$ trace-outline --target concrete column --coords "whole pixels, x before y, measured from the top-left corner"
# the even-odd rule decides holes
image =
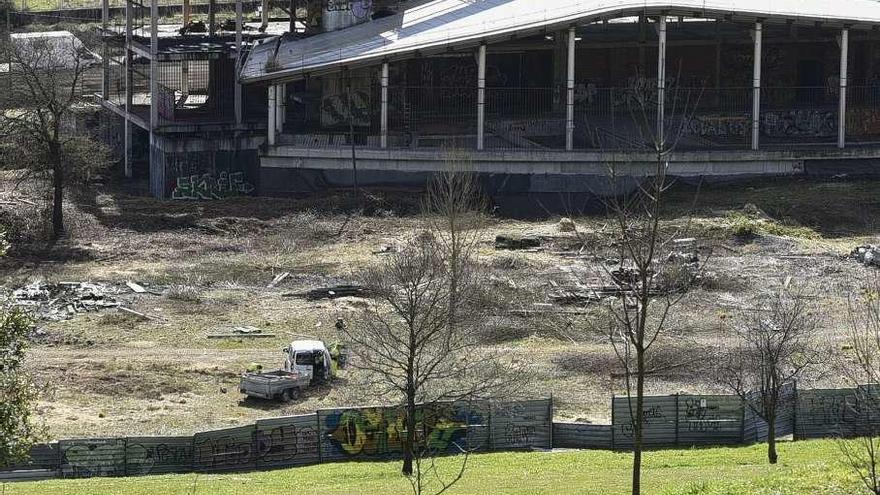
[[[109,97],[110,81],[110,74],[109,51],[108,44],[106,38],[102,44],[102,99],[106,101]],[[102,37],[106,37],[109,24],[109,0],[102,0]]]
[[[267,142],[270,146],[275,145],[276,137],[276,113],[275,109],[276,105],[276,85],[270,85],[267,90],[268,92],[268,123]]]
[[[282,84],[279,84],[275,86],[276,95],[275,108],[276,115],[275,120],[276,133],[280,135],[283,131],[284,117],[284,109],[286,105],[285,101],[286,99],[286,85]]]
[[[183,0],[182,12],[183,22],[184,27],[189,24],[191,15],[190,0]]]
[[[150,129],[149,136],[150,176],[151,192],[154,197],[161,199],[165,197],[165,164],[157,143],[157,137],[155,131],[159,125],[158,84],[159,86],[158,61],[158,0],[151,0],[150,5],[150,92],[151,96],[150,103]]]
[[[385,150],[388,146],[388,124],[389,84],[389,65],[387,61],[382,64],[381,83],[381,119],[380,123],[381,141],[381,148]]]
[[[268,25],[269,19],[269,0],[262,0],[261,7],[261,31],[265,31]]]
[[[477,150],[484,150],[485,124],[485,107],[486,85],[486,44],[481,44],[478,53],[478,77],[477,86],[478,90],[477,99]]]
[[[127,178],[133,177],[133,165],[131,160],[132,132],[130,116],[133,104],[133,91],[132,60],[133,60],[131,48],[132,38],[132,10],[131,0],[126,0],[125,9],[125,86],[125,100],[124,147],[124,173]]]
[[[838,148],[843,149],[846,144],[846,125],[847,103],[848,69],[849,35],[849,28],[844,28],[841,33],[840,42],[841,55],[840,66],[840,90],[839,113],[838,122],[839,126],[838,133]]]
[[[568,55],[567,78],[567,101],[566,124],[566,150],[571,151],[574,145],[574,103],[575,89],[576,33],[576,29],[573,25],[569,30],[568,35]]]
[[[182,96],[182,101],[186,101],[188,97],[189,93],[189,62],[186,60],[182,60],[180,68],[180,88]]]
[[[763,27],[761,22],[757,22],[754,29],[753,86],[753,107],[752,130],[752,150],[758,151],[760,144],[760,125],[761,103],[762,69],[762,49]]]
[[[657,125],[657,142],[661,148],[665,146],[665,105],[666,83],[666,58],[667,36],[667,25],[665,15],[660,15],[659,22],[657,27],[658,39],[658,64],[657,87],[658,92]]]
[[[243,27],[243,15],[242,0],[236,0],[235,6],[236,22],[236,33],[235,37],[236,49],[235,78],[234,101],[234,111],[236,124],[242,124],[243,120],[242,95],[242,88],[238,79],[241,69],[243,46],[243,37],[242,33]]]
[[[216,0],[208,0],[208,26],[209,36],[213,37],[216,33]]]

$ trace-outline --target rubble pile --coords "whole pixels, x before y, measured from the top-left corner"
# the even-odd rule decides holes
[[[880,267],[880,246],[872,245],[863,245],[855,248],[851,251],[850,256],[852,258],[867,266],[876,266]]]
[[[115,298],[119,291],[114,287],[106,284],[86,282],[61,282],[55,283],[36,282],[12,291],[12,303],[18,306],[30,309],[37,318],[45,320],[61,320],[68,319],[79,313],[119,307],[122,303]]]

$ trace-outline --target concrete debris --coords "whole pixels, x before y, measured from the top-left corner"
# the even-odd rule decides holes
[[[572,219],[564,217],[559,222],[557,227],[560,232],[574,232],[578,229],[575,223]]]
[[[876,266],[880,267],[880,247],[873,245],[862,245],[864,246],[859,246],[852,250],[850,257],[868,266]]]
[[[139,294],[147,292],[145,288],[139,284],[136,283],[131,281],[127,281],[126,286],[134,292]]]
[[[274,288],[283,281],[291,275],[290,272],[284,272],[274,277],[274,279],[268,284],[267,288],[272,289],[270,288]]]
[[[240,326],[232,328],[229,332],[209,334],[206,337],[210,339],[229,338],[273,338],[277,335],[270,333],[263,332],[263,330],[253,326]]]
[[[519,237],[515,236],[497,235],[495,241],[495,249],[500,250],[518,250],[533,249],[541,247],[542,242],[540,238],[531,236],[523,236]]]
[[[335,299],[345,297],[369,297],[368,291],[365,287],[358,285],[338,285],[340,286],[318,288],[303,292],[297,293],[284,294],[283,297],[295,297],[304,298],[308,300]]]
[[[12,301],[15,305],[31,309],[36,317],[43,320],[51,320],[55,321],[69,319],[78,313],[118,307],[122,304],[114,297],[120,292],[114,287],[106,284],[85,282],[65,282],[53,283],[35,282],[12,292]]]
[[[159,320],[159,318],[142,313],[123,306],[118,306],[117,309],[120,312],[134,316],[144,320]]]

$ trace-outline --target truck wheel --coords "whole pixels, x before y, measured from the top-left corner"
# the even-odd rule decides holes
[[[295,399],[296,393],[294,389],[286,389],[282,394],[282,400],[285,402],[290,402],[294,400]]]

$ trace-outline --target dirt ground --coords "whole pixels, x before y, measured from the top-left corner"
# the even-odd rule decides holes
[[[52,438],[185,433],[335,406],[375,403],[377,397],[352,385],[356,372],[349,368],[333,385],[312,390],[291,404],[246,400],[238,392],[238,375],[252,362],[271,368],[281,364],[283,345],[302,336],[335,341],[337,317],[350,321],[370,301],[358,298],[312,301],[284,295],[316,287],[357,282],[358,272],[425,227],[414,194],[397,192],[374,193],[364,214],[346,214],[353,202],[346,191],[303,199],[240,198],[213,202],[162,202],[130,195],[112,186],[103,186],[91,196],[78,199],[66,208],[72,230],[68,239],[53,245],[40,239],[38,218],[43,214],[40,196],[6,181],[0,193],[0,224],[9,225],[13,249],[0,263],[0,282],[4,293],[36,280],[105,282],[119,288],[124,306],[153,317],[147,320],[109,309],[79,314],[65,321],[39,321],[28,365],[45,390],[38,411]],[[873,270],[844,257],[854,246],[875,240],[879,232],[873,222],[880,210],[876,181],[813,181],[790,179],[700,190],[693,210],[694,188],[677,188],[667,225],[691,225],[687,235],[698,238],[709,271],[702,285],[689,293],[676,310],[663,343],[656,351],[649,393],[725,392],[705,370],[742,305],[771,293],[789,278],[815,296],[817,317],[823,317],[823,339],[839,350],[844,323],[844,297],[856,293]],[[530,385],[523,395],[554,398],[557,420],[609,421],[611,395],[623,392],[615,356],[605,336],[586,320],[594,316],[589,308],[556,306],[549,314],[501,315],[488,322],[480,337],[485,344],[529,365]],[[551,290],[583,279],[584,269],[595,262],[576,234],[559,231],[559,216],[535,220],[491,218],[482,234],[480,260],[489,270],[486,282],[511,299],[514,309],[531,309],[547,302]],[[526,251],[497,251],[492,241],[499,234],[543,236],[543,248]],[[576,217],[577,229],[600,245],[609,228],[603,215]],[[205,336],[247,324],[277,335],[273,338],[210,339]],[[834,385],[838,380],[830,364],[814,384]],[[135,294],[125,288],[126,281],[138,282],[156,293]],[[292,273],[278,287],[266,287],[281,272]],[[740,237],[744,222],[755,236]]]

